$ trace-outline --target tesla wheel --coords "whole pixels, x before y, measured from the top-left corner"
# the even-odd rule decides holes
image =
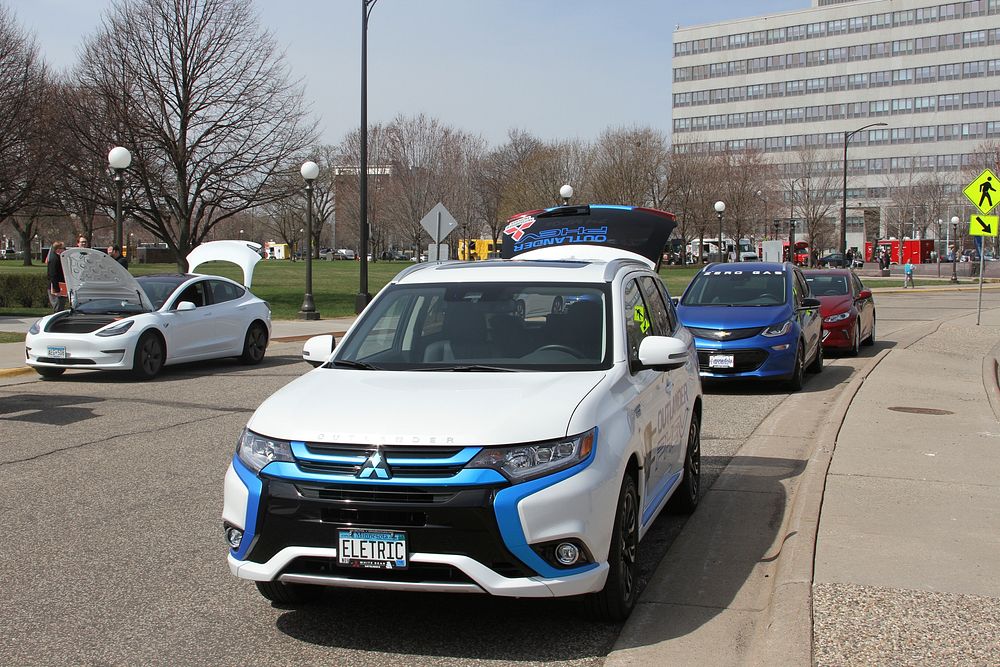
[[[787,388],[792,391],[798,391],[803,388],[804,364],[802,347],[801,343],[797,348],[793,369],[791,375],[787,381]]]
[[[852,345],[848,353],[851,356],[859,356],[861,345],[861,339],[860,320],[858,320],[855,325],[852,340]]]
[[[869,346],[873,346],[876,341],[876,321],[873,316],[871,332],[867,338],[863,340],[863,344]]]
[[[816,374],[822,373],[824,365],[824,351],[821,341],[817,345],[817,350],[813,360],[808,367],[809,372]]]
[[[268,342],[268,334],[265,326],[259,322],[254,322],[248,329],[245,338],[243,350],[240,360],[245,364],[258,364],[263,360]]]
[[[165,352],[162,340],[156,333],[149,331],[142,335],[136,346],[133,359],[132,374],[142,380],[151,379],[157,375],[163,366],[165,358]]]
[[[601,620],[614,622],[623,621],[629,616],[634,606],[638,595],[637,586],[638,508],[638,497],[635,477],[631,472],[627,472],[623,480],[618,500],[608,561],[609,570],[604,589],[597,593],[590,594],[587,599],[591,615]]]
[[[700,415],[694,413],[689,428],[689,434],[684,464],[684,475],[681,484],[671,498],[669,506],[671,511],[680,514],[690,514],[696,509],[700,496]]]
[[[61,376],[65,371],[66,369],[62,368],[42,367],[35,367],[35,371],[43,378],[53,378]]]
[[[314,601],[319,598],[323,589],[319,586],[304,584],[285,583],[277,581],[257,581],[255,583],[259,593],[269,601],[280,604],[294,604]]]

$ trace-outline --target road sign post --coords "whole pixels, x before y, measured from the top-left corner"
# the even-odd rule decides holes
[[[986,215],[1000,203],[1000,193],[1000,181],[990,169],[986,169],[963,190],[967,198],[981,211],[982,215],[973,215],[970,224],[970,235],[976,237],[990,236],[996,238],[1000,224],[1000,217]],[[985,261],[984,245],[979,238],[979,289],[976,325],[980,324],[982,304],[982,295],[984,279]]]
[[[458,225],[454,217],[451,215],[443,204],[439,202],[436,206],[421,219],[420,224],[425,231],[431,236],[434,242],[436,262],[440,260],[440,249],[441,241],[451,233]],[[427,258],[430,259],[430,251]]]

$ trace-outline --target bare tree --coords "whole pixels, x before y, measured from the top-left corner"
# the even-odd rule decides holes
[[[726,205],[725,213],[726,231],[736,244],[747,234],[756,233],[762,226],[760,217],[761,201],[757,194],[767,188],[772,167],[762,151],[750,149],[738,151],[727,150],[716,157],[713,171],[715,175],[711,180],[719,190]]]
[[[272,35],[262,30],[250,0],[116,0],[103,18],[102,27],[85,44],[77,74],[78,84],[104,98],[112,123],[93,136],[79,136],[81,143],[95,155],[104,155],[113,144],[124,144],[134,156],[126,178],[137,185],[132,215],[177,254],[178,268],[186,270],[186,253],[204,239],[214,225],[242,211],[289,195],[267,184],[279,174],[296,171],[314,132],[303,107],[301,86],[289,80],[288,69]]]
[[[796,153],[797,160],[786,167],[783,186],[790,192],[790,208],[802,222],[800,230],[808,236],[811,248],[817,253],[826,248],[835,247],[839,226],[838,194],[842,191],[841,178],[836,170],[829,167],[837,162],[834,151],[822,152],[807,146]]]
[[[593,153],[592,186],[596,201],[613,204],[660,207],[665,199],[666,184],[669,166],[669,148],[667,139],[662,133],[647,127],[607,128],[597,140]]]

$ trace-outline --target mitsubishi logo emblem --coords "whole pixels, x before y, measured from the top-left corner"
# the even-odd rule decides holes
[[[360,479],[364,479],[374,477],[378,479],[389,479],[391,476],[391,471],[380,450],[371,453],[362,466],[356,476]]]

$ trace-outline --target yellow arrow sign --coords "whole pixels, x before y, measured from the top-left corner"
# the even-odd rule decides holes
[[[973,236],[998,236],[998,230],[1000,230],[1000,216],[977,215],[973,215],[970,222],[969,234]]]
[[[985,215],[1000,203],[1000,179],[989,169],[986,169],[962,191],[970,201]]]

